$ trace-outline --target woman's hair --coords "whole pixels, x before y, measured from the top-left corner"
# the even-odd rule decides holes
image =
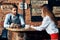
[[[50,11],[48,7],[46,6],[48,5],[44,5],[40,7],[43,9],[43,14],[44,16],[48,15],[52,20],[53,21],[54,21],[57,26],[57,22],[54,15],[52,11]]]

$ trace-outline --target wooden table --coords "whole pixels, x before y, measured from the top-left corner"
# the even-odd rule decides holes
[[[12,31],[37,31],[35,29],[31,28],[27,29],[21,28],[6,28],[7,30]]]
[[[30,28],[28,29],[20,28],[22,29],[18,28],[20,29],[14,28],[6,28],[9,32],[9,40],[25,40],[24,37],[25,36],[21,37],[21,35],[25,35],[24,34],[24,32],[27,31],[35,31],[35,30]],[[19,33],[22,32],[23,32],[23,33]],[[19,34],[20,36],[18,36]]]

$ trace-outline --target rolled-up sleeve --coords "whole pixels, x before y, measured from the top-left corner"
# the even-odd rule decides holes
[[[4,21],[4,28],[8,28],[9,26],[9,15],[7,14]]]
[[[51,20],[47,17],[45,18],[44,18],[41,25],[37,27],[31,27],[34,28],[36,30],[42,31],[43,30],[47,27],[48,27],[48,26],[50,22],[49,20]]]
[[[23,16],[18,17],[20,18],[21,25],[24,26],[25,24],[23,17]]]

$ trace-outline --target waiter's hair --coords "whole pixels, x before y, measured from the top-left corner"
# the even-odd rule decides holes
[[[13,8],[17,8],[18,9],[17,5],[13,4]]]

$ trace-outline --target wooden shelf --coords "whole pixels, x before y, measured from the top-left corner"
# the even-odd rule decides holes
[[[41,13],[40,6],[44,4],[48,4],[48,0],[31,0],[32,10],[32,16],[40,16]]]

